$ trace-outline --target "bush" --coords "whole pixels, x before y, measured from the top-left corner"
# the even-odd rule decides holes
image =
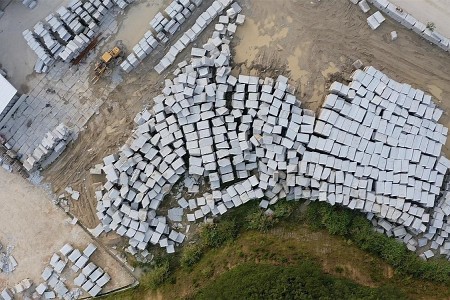
[[[289,202],[284,199],[281,200],[274,205],[272,209],[274,212],[274,217],[279,220],[287,218],[291,215],[295,208],[296,207],[298,206],[298,202],[294,202],[294,201]]]
[[[169,262],[170,261],[166,260],[155,265],[154,268],[148,272],[144,274],[142,278],[141,279],[141,285],[147,289],[154,290],[161,286],[164,282],[165,283],[170,276],[170,267]]]
[[[279,221],[288,217],[292,214],[296,203],[283,201],[274,205],[272,209],[274,213],[269,215],[264,213],[260,208],[256,208],[250,213],[246,216],[245,221],[246,219],[245,227],[246,229],[262,231],[265,232],[274,227]]]
[[[200,233],[201,244],[208,247],[217,248],[224,244],[225,242],[232,241],[237,237],[238,232],[238,228],[234,220],[222,220],[221,222],[213,224],[208,224],[204,227]]]
[[[196,299],[405,299],[405,296],[397,290],[389,287],[375,288],[364,287],[354,283],[349,280],[334,277],[325,274],[321,271],[320,267],[308,261],[304,261],[300,265],[292,266],[278,266],[261,264],[249,263],[242,264],[223,274],[213,282],[203,287],[193,298]]]
[[[259,209],[258,209],[251,213],[246,217],[246,223],[245,228],[251,230],[256,230],[265,232],[266,231],[273,227],[275,223],[275,220],[273,216],[269,216]]]
[[[341,207],[335,207],[323,202],[313,202],[308,206],[307,217],[307,221],[313,228],[325,228],[329,233],[342,236],[353,241],[360,248],[381,258],[394,267],[399,272],[418,278],[441,283],[450,283],[450,262],[442,259],[435,259],[431,261],[422,261],[415,253],[408,250],[405,245],[396,240],[378,232],[374,231],[372,224],[360,213]]]
[[[193,266],[195,264],[201,259],[203,255],[203,250],[204,252],[202,245],[198,244],[192,244],[185,247],[184,248],[181,256],[180,263],[182,267],[189,268]]]

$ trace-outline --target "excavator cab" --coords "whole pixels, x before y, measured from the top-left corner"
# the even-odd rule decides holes
[[[102,61],[107,64],[113,59],[118,58],[116,57],[120,56],[121,52],[120,48],[116,47],[113,48],[113,49],[109,51],[104,53],[101,58]]]
[[[96,63],[94,71],[95,71],[95,75],[92,79],[91,81],[95,84],[106,72],[106,71],[110,70],[108,67],[110,63],[111,63],[119,57],[120,57],[122,52],[120,48],[119,47],[115,47],[111,50],[106,52],[101,56],[100,60]]]

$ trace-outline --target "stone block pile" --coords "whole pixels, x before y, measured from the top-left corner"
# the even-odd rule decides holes
[[[39,21],[32,30],[27,29],[22,34],[30,48],[39,56],[34,68],[37,73],[44,73],[58,60],[69,62],[84,50],[90,43],[98,31],[101,23],[107,13],[116,5],[123,9],[132,1],[127,2],[123,0],[91,0],[87,1],[75,0],[71,0],[67,6],[62,6],[54,13],[47,16],[44,21]]]
[[[231,4],[232,0],[216,0],[211,5],[211,6],[198,17],[194,25],[184,33],[176,43],[172,46],[161,60],[155,67],[158,74],[160,74],[171,65],[173,64],[178,54],[182,52],[191,42],[195,41],[200,34],[205,30],[207,26]],[[241,7],[235,2],[231,5],[231,8],[227,10],[226,15],[222,16],[222,23],[219,21],[222,25],[222,29],[218,33],[223,34],[228,30],[229,34],[234,34],[236,29],[236,25],[232,23],[230,25],[225,17],[235,17],[237,13],[241,11]],[[223,43],[217,33],[217,35],[212,37],[215,38],[215,46],[218,47],[217,43]],[[203,49],[196,55],[202,56]]]
[[[367,18],[367,22],[370,28],[373,30],[377,29],[385,20],[384,16],[378,11],[376,12]]]
[[[406,243],[409,249],[414,250],[428,245],[441,235],[448,236],[446,218],[449,212],[446,193],[442,189],[450,163],[448,159],[441,155],[441,150],[447,139],[448,129],[438,122],[443,112],[433,102],[431,96],[406,84],[399,83],[372,67],[368,67],[364,71],[358,70],[352,75],[353,80],[347,85],[335,82],[330,87],[331,94],[327,96],[317,120],[303,159],[300,163],[296,183],[301,191],[295,198],[299,197],[339,204],[367,213],[370,219],[375,218],[375,223],[388,232]],[[441,236],[433,249],[439,249],[445,239]]]
[[[158,245],[165,248],[168,253],[172,253],[176,244],[183,242],[185,235],[169,228],[166,217],[158,216],[156,212],[164,198],[171,190],[172,186],[187,172],[196,176],[203,175],[204,167],[192,164],[186,165],[185,158],[188,153],[201,160],[202,153],[209,161],[213,152],[211,131],[206,128],[201,134],[206,138],[195,145],[192,139],[197,138],[196,123],[202,119],[206,121],[197,126],[209,126],[209,120],[215,116],[214,101],[219,98],[221,104],[217,108],[217,119],[223,119],[219,115],[227,113],[225,94],[228,88],[227,80],[231,71],[229,65],[231,53],[227,43],[220,43],[216,47],[211,39],[203,46],[204,56],[193,58],[191,64],[184,63],[181,74],[173,80],[167,80],[163,93],[154,99],[155,105],[152,112],[145,110],[137,115],[134,121],[138,125],[129,141],[119,149],[119,153],[105,157],[103,170],[107,180],[103,191],[96,192],[98,216],[102,223],[93,231],[94,236],[100,234],[103,230],[107,232],[112,230],[129,239],[129,253],[145,250],[149,244]],[[216,31],[213,35],[216,39],[229,40],[233,37],[226,32],[222,33]],[[232,167],[224,165],[222,173],[228,172],[228,178],[232,177]],[[180,209],[171,212],[171,218],[178,218]],[[230,81],[238,82],[236,78],[230,76]],[[216,64],[220,66],[215,73]],[[236,131],[238,127],[229,129]],[[224,125],[220,130],[226,129]]]
[[[12,291],[8,288],[4,288],[0,294],[0,296],[1,296],[3,300],[12,300],[15,298],[13,298],[14,296]]]
[[[8,274],[14,271],[16,268],[18,264],[16,260],[12,255],[13,246],[8,246],[4,247],[0,243],[0,273],[3,273]]]
[[[35,0],[22,0],[22,4],[30,9],[32,9],[36,7],[37,5],[37,1]]]
[[[192,199],[179,198],[177,206],[169,209],[168,215],[171,222],[204,220],[208,216],[222,215],[232,208],[253,200],[259,201],[259,206],[270,213],[268,206],[283,198],[289,200],[306,199],[344,206],[364,212],[379,231],[395,237],[426,259],[438,253],[450,256],[450,244],[447,240],[450,227],[447,223],[450,212],[450,195],[447,175],[450,161],[440,154],[449,130],[438,122],[443,112],[433,102],[431,96],[404,83],[399,83],[373,67],[355,71],[349,84],[334,82],[318,115],[302,107],[286,77],[280,76],[276,79],[242,75],[231,76],[231,58],[228,41],[235,33],[216,25],[214,34],[202,48],[193,48],[190,62],[181,62],[175,72],[174,80],[166,79],[162,94],[155,97],[153,111],[143,111],[136,116],[137,127],[129,141],[115,154],[105,158],[103,170],[107,179],[104,190],[97,192],[99,225],[97,232],[113,230],[129,239],[131,253],[135,253],[150,244],[166,247],[168,253],[173,252],[173,246],[183,241],[184,235],[170,229],[166,217],[157,215],[156,211],[166,195],[181,177],[185,175],[185,183],[194,191],[195,181],[204,176],[208,180],[211,190]],[[244,16],[235,15],[228,20],[229,25],[244,22]]]
[[[33,283],[29,278],[25,278],[27,279],[24,279],[15,285],[12,291],[14,295],[20,295],[28,292],[28,290],[32,287]]]
[[[361,0],[360,2],[359,0],[359,4],[357,1],[353,3],[356,4],[357,4],[364,13],[366,13],[370,10],[370,6],[368,4],[366,0]]]
[[[30,294],[30,291],[33,285],[33,281],[28,278],[26,278],[16,284],[14,287],[10,288],[4,288],[0,294],[0,299],[4,300],[23,299],[29,299],[28,295],[26,294]]]
[[[371,15],[367,18],[367,22],[369,26],[372,30],[376,30],[385,20],[384,16],[378,11],[377,11]],[[351,0],[352,4],[357,4],[364,14],[370,11],[370,7],[367,1],[365,0]]]
[[[71,133],[71,130],[63,124],[59,124],[55,129],[47,133],[43,139],[41,143],[26,160],[24,160],[23,166],[27,171],[31,171],[36,169],[40,167],[44,167],[52,162],[65,150],[66,146],[69,141]]]
[[[35,289],[34,294],[37,298],[51,299],[55,298],[64,299],[77,299],[82,296],[82,291],[86,292],[89,296],[93,297],[97,296],[111,279],[110,275],[90,260],[97,248],[94,244],[88,244],[86,248],[82,251],[69,244],[65,244],[58,253],[54,253],[50,260],[49,264],[43,271],[41,276],[44,282],[38,284]],[[69,275],[69,272],[74,275],[73,284],[77,287],[70,290],[66,284],[65,274]]]

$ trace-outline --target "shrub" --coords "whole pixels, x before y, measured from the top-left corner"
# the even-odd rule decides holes
[[[349,280],[334,277],[324,274],[319,266],[308,261],[303,261],[301,264],[293,266],[279,266],[262,264],[248,263],[242,264],[223,274],[213,282],[203,287],[193,298],[196,299],[405,299],[405,296],[400,292],[389,287],[374,288],[364,287],[354,283]]]
[[[201,243],[205,246],[215,248],[217,248],[224,244],[225,242],[232,241],[237,237],[238,232],[238,228],[234,220],[222,220],[221,222],[213,224],[208,224],[204,227],[200,233]]]
[[[190,268],[191,267],[199,261],[203,255],[203,249],[202,245],[198,244],[190,244],[192,245],[185,246],[182,253],[180,261],[181,266],[186,268]]]
[[[145,273],[141,279],[141,285],[147,289],[154,290],[161,286],[170,276],[170,268],[169,261],[167,260],[165,261],[155,265],[149,272]]]
[[[246,216],[245,228],[252,230],[257,230],[265,232],[274,227],[279,221],[288,217],[292,214],[294,208],[297,203],[291,202],[282,201],[274,205],[272,209],[273,213],[269,215],[264,213],[260,208],[256,208]]]
[[[284,199],[283,199],[273,206],[274,216],[275,218],[280,219],[288,218],[292,213],[294,210],[294,208],[298,206],[298,202],[292,202],[294,201],[289,202]]]
[[[436,28],[436,26],[434,22],[427,22],[426,28],[430,30],[430,31],[434,31]]]
[[[352,241],[360,248],[381,258],[394,267],[399,272],[419,278],[442,283],[450,283],[450,262],[442,259],[435,259],[431,261],[422,261],[415,253],[408,250],[405,245],[396,240],[378,232],[374,231],[372,224],[360,213],[341,207],[335,207],[323,202],[313,202],[308,206],[307,217],[307,222],[314,228],[325,228],[329,233],[342,236]]]
[[[264,232],[268,230],[274,226],[275,220],[273,216],[269,216],[264,214],[264,212],[259,209],[258,209],[251,213],[246,217],[246,229],[253,230],[263,231]]]

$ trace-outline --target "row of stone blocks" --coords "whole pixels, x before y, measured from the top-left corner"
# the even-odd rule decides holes
[[[449,38],[444,36],[433,28],[429,28],[428,24],[424,24],[408,13],[401,8],[395,5],[388,0],[351,0],[354,4],[358,4],[364,13],[368,12],[370,8],[367,2],[372,4],[393,19],[405,27],[413,31],[428,41],[436,45],[447,52],[450,50],[450,42]],[[368,25],[373,29],[376,29],[384,20],[384,18],[379,11],[367,18]]]
[[[149,23],[151,29],[145,33],[143,38],[133,47],[133,52],[128,55],[127,59],[122,62],[121,69],[128,73],[134,68],[138,66],[140,62],[153,52],[160,43],[165,44],[169,41],[170,36],[172,36],[179,30],[181,26],[203,2],[203,0],[173,0],[164,10],[165,15],[159,11]]]
[[[29,172],[36,169],[42,165],[43,165],[46,160],[50,158],[54,159],[62,153],[65,149],[69,139],[71,132],[71,130],[63,124],[59,124],[55,129],[51,131],[46,134],[41,142],[31,155],[24,159],[23,164],[24,168]]]
[[[32,30],[26,30],[22,33],[30,48],[35,52],[38,57],[35,67],[35,71],[39,73],[47,72],[49,68],[57,60],[70,61],[83,51],[90,43],[99,29],[99,26],[108,12],[115,4],[122,8],[126,7],[129,3],[122,0],[91,0],[85,1],[77,0],[73,0],[69,2],[67,7],[62,6],[53,14],[48,15],[45,20],[37,23]]]

